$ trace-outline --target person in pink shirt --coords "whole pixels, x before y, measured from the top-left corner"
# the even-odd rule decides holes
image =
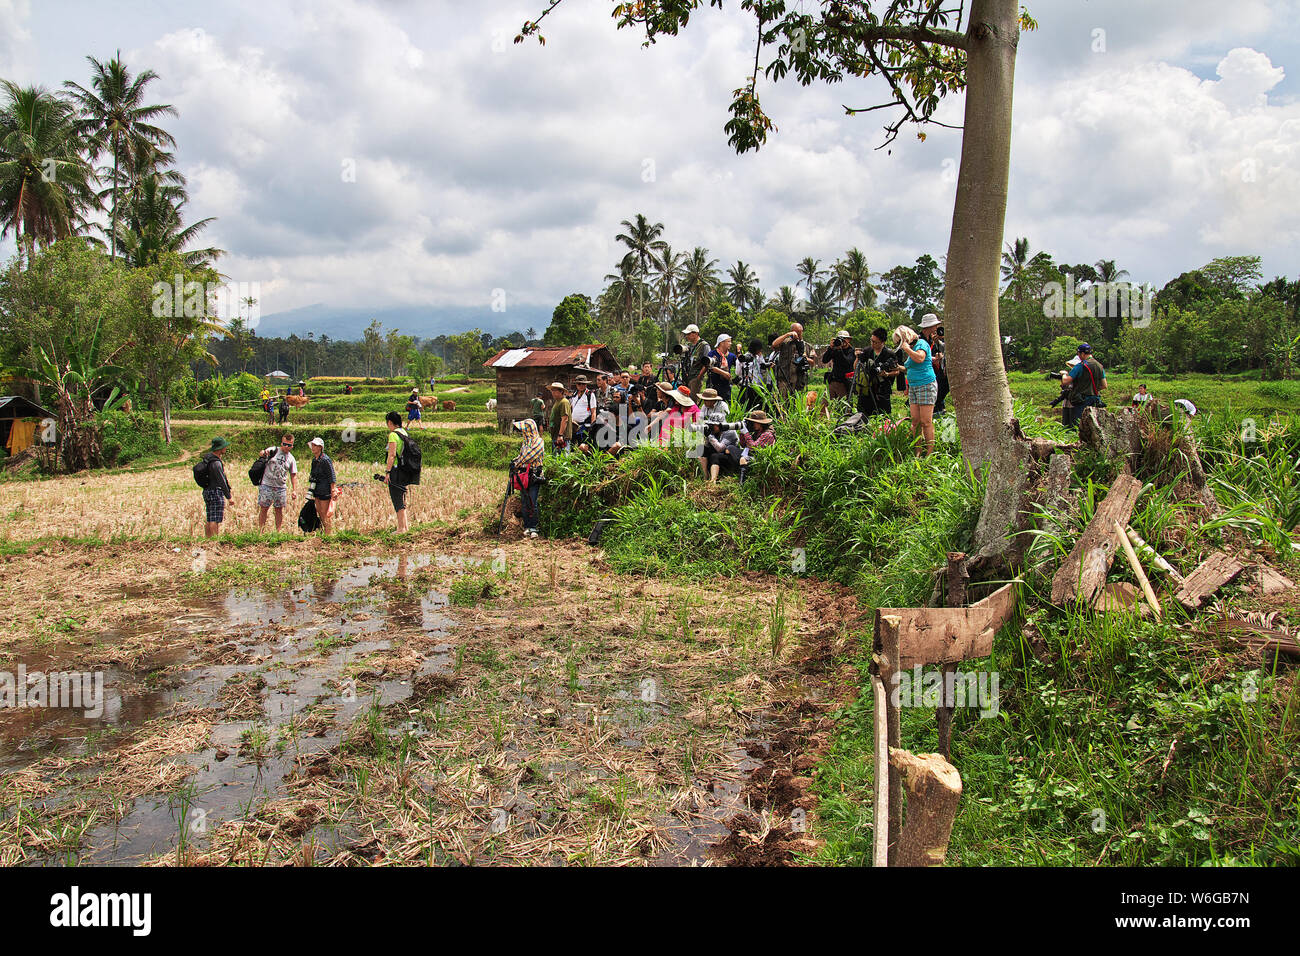
[[[665,393],[672,403],[660,422],[659,444],[663,446],[672,443],[674,433],[680,430],[684,432],[684,425],[697,423],[701,415],[700,410],[688,393],[683,390],[676,390]]]

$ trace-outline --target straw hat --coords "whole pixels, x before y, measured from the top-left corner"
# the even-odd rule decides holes
[[[702,401],[716,401],[720,399],[720,396],[716,389],[712,388],[705,388],[700,394],[699,399]]]
[[[695,402],[687,392],[677,391],[670,393],[678,405],[687,408],[694,406]]]
[[[752,422],[757,424],[768,425],[772,425],[772,420],[765,412],[760,409],[756,409],[748,414],[743,420],[747,422]]]
[[[549,388],[554,390],[565,391],[565,387],[562,383],[554,382],[549,385]]]

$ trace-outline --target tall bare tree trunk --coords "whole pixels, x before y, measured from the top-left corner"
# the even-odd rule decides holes
[[[1012,402],[1002,358],[998,314],[999,279],[1009,172],[1014,69],[1019,30],[1017,0],[973,0],[969,25],[966,103],[961,159],[948,257],[945,299],[950,384],[965,460],[976,468],[989,461],[998,445],[1011,437]]]

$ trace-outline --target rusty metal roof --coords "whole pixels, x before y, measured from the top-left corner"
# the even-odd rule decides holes
[[[603,351],[607,355],[611,364],[618,364],[605,344],[595,344],[554,347],[531,347],[501,350],[483,363],[485,367],[506,368],[565,366],[590,366],[592,357]]]

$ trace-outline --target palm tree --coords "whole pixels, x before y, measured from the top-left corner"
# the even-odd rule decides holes
[[[81,152],[82,141],[76,130],[76,114],[70,103],[40,87],[20,87],[8,81],[1,81],[5,99],[0,105],[0,239],[12,233],[17,243],[20,260],[25,252],[29,265],[36,245],[42,245],[86,231],[86,215],[99,207],[93,188],[94,171]]]
[[[728,298],[737,309],[741,311],[747,310],[758,292],[758,277],[745,262],[738,260],[736,264],[728,269],[727,274],[730,281],[724,284]]]
[[[819,277],[825,275],[825,271],[818,268],[820,260],[815,260],[810,257],[806,257],[796,265],[796,271],[807,281],[808,296],[811,301],[813,282]]]
[[[1007,284],[1006,291],[1010,292],[1014,301],[1021,303],[1039,292],[1043,272],[1051,265],[1051,257],[1045,252],[1038,252],[1031,257],[1029,253],[1029,242],[1027,238],[1017,238],[1013,244],[1008,244],[1003,254],[1002,275]]]
[[[806,303],[798,297],[797,290],[789,285],[782,285],[779,289],[776,296],[767,302],[767,307],[783,312],[788,316],[792,316],[796,312],[804,311]]]
[[[644,287],[637,274],[637,262],[633,253],[628,253],[620,263],[619,272],[605,275],[605,281],[611,283],[602,297],[602,301],[610,303],[610,311],[616,323],[627,323],[629,330],[635,326],[634,304],[639,298],[643,299]]]
[[[634,257],[639,266],[637,276],[642,282],[646,280],[650,266],[658,267],[659,263],[656,254],[668,245],[659,238],[664,228],[663,223],[650,224],[643,214],[637,214],[634,222],[625,220],[620,223],[628,232],[616,235],[616,240],[625,244],[629,249],[628,255]],[[640,295],[638,322],[644,318],[644,288]]]
[[[119,54],[106,63],[87,57],[92,67],[91,90],[70,81],[64,82],[81,113],[77,126],[79,134],[86,138],[89,157],[92,162],[105,153],[111,153],[113,160],[111,175],[110,255],[116,258],[119,215],[118,191],[125,172],[125,182],[133,186],[143,171],[145,154],[175,144],[174,138],[164,130],[149,122],[163,115],[178,115],[170,104],[144,104],[145,87],[158,76],[151,70],[146,70],[134,77],[122,62]]]
[[[681,283],[685,273],[686,256],[682,253],[674,253],[669,245],[664,244],[657,261],[658,269],[658,281],[655,289],[664,321],[670,320],[677,304]]]
[[[855,247],[847,252],[844,259],[837,262],[833,272],[833,280],[836,292],[841,300],[846,303],[851,311],[873,305],[876,300],[876,291],[870,282],[870,272],[865,254]]]
[[[707,305],[718,288],[717,260],[708,258],[708,250],[702,247],[696,247],[686,260],[680,286],[692,311],[694,323],[699,325],[701,318],[701,307]]]
[[[808,303],[808,310],[814,320],[823,321],[829,321],[838,316],[840,311],[836,304],[835,295],[830,281],[824,280],[816,280],[812,287]]]
[[[190,268],[210,267],[225,251],[217,248],[186,249],[215,218],[209,217],[184,226],[183,211],[188,199],[184,187],[167,182],[158,174],[149,174],[137,183],[132,192],[122,220],[117,224],[116,243],[122,250],[127,264],[137,268],[156,263],[163,254],[173,252],[179,254]]]

